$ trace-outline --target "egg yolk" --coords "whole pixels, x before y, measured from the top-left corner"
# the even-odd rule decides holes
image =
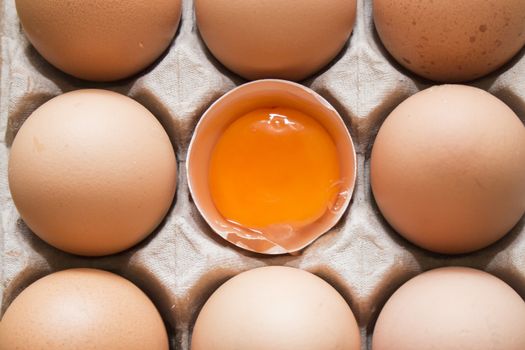
[[[231,223],[263,233],[265,229],[285,228],[289,231],[301,228],[314,222],[324,215],[334,205],[341,185],[338,155],[336,145],[327,130],[313,118],[295,109],[275,107],[254,110],[234,121],[221,135],[212,152],[209,171],[209,185],[213,201],[220,214]]]

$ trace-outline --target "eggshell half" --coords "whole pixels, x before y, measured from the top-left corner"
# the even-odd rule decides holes
[[[189,148],[187,162],[187,174],[191,193],[195,204],[206,221],[217,234],[239,247],[256,252],[268,254],[279,254],[295,252],[304,248],[335,225],[344,213],[351,199],[356,176],[356,157],[352,140],[344,122],[335,109],[317,93],[299,84],[280,80],[261,80],[243,85],[227,93],[213,104],[203,115],[196,128]],[[211,196],[208,182],[209,162],[213,147],[224,130],[237,118],[253,110],[276,105],[296,109],[314,118],[325,127],[335,142],[340,158],[341,188],[335,207],[327,211],[325,215],[315,222],[292,235],[285,236],[278,242],[272,241],[260,234],[234,226],[223,218],[215,207]]]

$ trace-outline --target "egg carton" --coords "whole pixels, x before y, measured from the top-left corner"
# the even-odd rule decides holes
[[[130,79],[111,84],[91,83],[75,79],[55,69],[38,54],[25,38],[16,14],[14,0],[4,0],[0,5],[1,46],[0,131],[0,291],[1,314],[24,288],[39,278],[52,272],[72,267],[91,267],[112,271],[127,278],[144,290],[155,303],[166,323],[172,349],[190,349],[192,329],[199,311],[209,296],[226,280],[243,271],[266,265],[285,265],[307,270],[323,278],[338,290],[353,310],[361,329],[364,349],[369,349],[374,323],[387,298],[404,282],[423,271],[441,266],[460,265],[482,269],[500,277],[525,297],[525,219],[521,220],[511,233],[492,246],[469,255],[447,256],[430,253],[412,245],[395,233],[382,217],[371,193],[369,173],[370,150],[381,123],[396,106],[407,97],[433,84],[412,75],[393,61],[383,47],[374,29],[371,0],[359,0],[357,19],[353,34],[341,53],[327,68],[301,83],[322,95],[338,110],[350,131],[357,151],[358,176],[352,201],[341,222],[298,255],[264,256],[238,249],[213,233],[195,207],[188,189],[185,168],[185,160],[192,132],[204,111],[219,97],[245,81],[231,73],[215,60],[206,48],[197,30],[192,0],[184,0],[181,25],[168,51],[146,71]],[[127,95],[140,102],[159,118],[172,140],[178,159],[178,187],[175,200],[166,218],[157,230],[142,243],[123,253],[103,258],[85,258],[66,254],[46,244],[30,232],[17,213],[9,192],[7,174],[9,149],[16,134],[26,118],[41,104],[64,92],[88,87],[108,89]],[[523,121],[525,117],[525,62],[523,49],[512,61],[495,73],[470,84],[491,92],[510,106]]]

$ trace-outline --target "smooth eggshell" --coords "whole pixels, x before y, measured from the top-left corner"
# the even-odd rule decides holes
[[[351,350],[360,350],[360,334],[354,315],[345,301],[335,289],[317,276],[301,270],[285,267],[265,267],[243,273],[231,279],[221,286],[208,300],[199,315],[194,328],[191,347],[192,350],[226,350],[239,349],[262,350],[334,350],[338,349]]]
[[[347,41],[352,31],[356,15],[356,0],[291,0],[285,1],[263,0],[195,0],[195,9],[198,28],[205,43],[215,57],[232,71],[250,80],[265,78],[278,78],[292,80],[301,80],[318,71],[330,62],[341,50]]]
[[[115,253],[127,249],[142,240],[156,228],[167,213],[174,196],[176,184],[176,159],[169,137],[155,117],[144,107],[130,98],[113,92],[101,90],[78,90],[54,98],[37,109],[24,123],[17,135],[12,146],[8,170],[10,190],[15,204],[21,216],[30,229],[46,242],[60,249],[74,254],[98,256]]]
[[[387,117],[376,138],[371,157],[371,183],[376,202],[387,221],[402,235],[415,244],[432,251],[442,253],[466,253],[485,247],[503,237],[519,220],[525,212],[525,127],[513,111],[497,98],[480,89],[459,85],[444,85],[430,88],[416,94],[402,103]]]
[[[455,82],[468,81],[485,75],[499,68],[513,57],[525,45],[525,0],[460,0],[373,0],[374,20],[377,31],[385,47],[399,63],[414,73],[432,80],[446,82]]]
[[[71,269],[48,275],[29,286],[9,306],[0,323],[0,349],[5,350],[38,350],[42,349],[65,350],[169,350],[167,333],[162,318],[154,305],[142,291],[126,279],[105,271],[90,269]]]
[[[437,269],[424,273],[410,280],[395,292],[383,308],[376,323],[372,339],[372,350],[502,350],[521,350],[525,348],[525,304],[521,297],[506,283],[489,274],[475,269],[455,267]]]
[[[177,30],[181,15],[181,0],[95,0],[83,1],[29,0],[16,0],[17,11],[26,35],[37,50],[46,60],[59,69],[78,78],[96,81],[110,81],[125,78],[139,72],[154,62],[169,45]]]

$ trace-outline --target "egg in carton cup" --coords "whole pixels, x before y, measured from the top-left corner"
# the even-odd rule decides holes
[[[0,293],[2,315],[20,292],[38,279],[53,272],[71,268],[96,268],[114,272],[138,285],[155,304],[165,322],[171,349],[190,349],[192,331],[199,312],[212,293],[226,281],[244,271],[270,265],[281,265],[307,270],[322,278],[338,291],[351,308],[360,328],[363,349],[371,349],[371,336],[380,311],[387,300],[404,282],[424,271],[443,266],[467,266],[487,271],[503,280],[525,297],[524,223],[523,219],[502,239],[484,249],[465,255],[439,255],[415,246],[398,235],[381,215],[371,190],[370,157],[375,137],[384,120],[403,100],[434,84],[409,72],[393,59],[383,46],[375,29],[372,16],[373,3],[366,0],[358,0],[356,20],[352,35],[335,59],[319,72],[301,82],[331,104],[345,123],[354,142],[356,175],[351,202],[339,221],[323,235],[295,255],[265,256],[239,248],[217,235],[199,212],[197,200],[191,195],[185,168],[192,135],[201,117],[214,102],[245,81],[218,62],[207,48],[197,29],[193,1],[183,0],[181,24],[167,51],[154,64],[138,75],[112,83],[90,83],[64,74],[46,62],[27,40],[20,26],[13,0],[6,0],[1,4],[2,56],[0,99],[0,268]],[[21,219],[14,205],[7,183],[8,157],[15,136],[28,116],[45,102],[63,93],[84,88],[103,88],[127,95],[140,103],[156,116],[169,136],[178,160],[177,189],[173,203],[164,220],[147,239],[122,253],[98,258],[83,257],[62,252],[45,243],[33,234]],[[468,84],[490,92],[506,104],[523,120],[525,113],[525,61],[521,50],[512,60],[496,72]]]

